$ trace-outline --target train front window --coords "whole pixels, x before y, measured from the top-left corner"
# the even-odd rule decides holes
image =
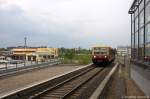
[[[107,55],[107,48],[104,48],[97,47],[93,48],[93,50],[94,54],[105,55]]]
[[[106,55],[108,53],[106,52],[100,52],[101,55]]]
[[[94,51],[106,51],[108,49],[106,48],[102,48],[96,47],[95,46]]]
[[[94,52],[94,54],[100,54],[100,52]]]
[[[105,55],[107,55],[107,52],[94,52],[94,54]]]

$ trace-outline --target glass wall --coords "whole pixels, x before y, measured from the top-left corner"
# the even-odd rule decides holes
[[[146,43],[145,50],[145,55],[146,57],[150,57],[150,1],[146,7],[146,21],[145,19],[146,24],[145,29],[145,45]]]
[[[136,60],[138,57],[138,32],[136,32],[135,35],[135,51],[134,49],[135,53],[134,52],[135,56]]]
[[[144,7],[144,2],[141,2],[139,6],[139,11],[142,11]]]
[[[141,59],[141,61],[144,57],[144,29],[142,27],[139,32],[139,59]]]
[[[144,2],[141,2],[140,6],[139,7],[139,13],[140,11],[139,16],[139,51],[138,49],[139,53],[138,51],[139,57],[140,60],[144,59],[144,27],[143,29],[144,25]]]
[[[150,24],[147,24],[145,28],[145,43],[148,44],[150,43]]]
[[[145,54],[148,59],[150,56],[150,44],[147,44],[145,47]]]
[[[150,21],[150,2],[146,7],[146,23]]]
[[[132,36],[131,39],[132,39],[131,46],[131,52],[134,52],[134,44],[135,46],[134,41],[134,14],[131,14],[132,20],[131,19],[132,23],[131,26],[132,24],[131,33],[132,31],[131,36]],[[131,53],[131,57],[134,58],[134,53]]]
[[[146,41],[145,44],[146,42],[146,46],[145,50],[146,48],[145,53],[146,57],[150,57],[150,24],[146,25],[145,29],[146,27],[145,36]]]
[[[150,2],[150,0],[146,0],[146,3]]]
[[[138,30],[138,17],[136,17],[135,22],[135,32],[139,31]]]
[[[131,13],[130,13],[132,17],[132,28],[131,32],[132,32],[131,36],[133,37],[131,37],[132,41],[131,39],[132,43],[131,41],[132,49],[131,51],[132,55],[132,59],[141,60],[145,61],[145,59],[148,59],[149,63],[150,61],[150,0],[142,0],[142,3],[141,1],[137,7],[137,4],[138,0],[136,2],[130,10],[131,10]],[[145,3],[144,5],[144,1],[146,1]],[[144,13],[145,11],[145,15]]]
[[[144,12],[143,9],[139,16],[139,23],[140,27],[139,25],[140,29],[143,25],[144,27]]]

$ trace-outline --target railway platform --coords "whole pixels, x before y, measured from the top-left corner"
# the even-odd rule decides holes
[[[59,64],[59,65],[52,66],[44,68],[38,69],[37,69],[23,73],[10,76],[1,78],[0,83],[0,96],[3,96],[4,94],[11,93],[17,90],[22,89],[34,84],[48,79],[53,78],[59,75],[62,75],[67,72],[71,71],[75,69],[83,67],[80,65],[69,64],[67,65],[63,64]]]
[[[95,67],[97,66],[91,64],[83,66],[79,65],[74,65],[70,64],[66,65],[62,65],[53,66],[48,68],[44,68],[30,72],[25,73],[9,77],[3,78],[0,82],[0,98],[9,99],[19,99],[21,98],[26,99],[31,98],[29,99],[44,98],[49,99],[53,98],[60,99],[89,99],[87,98],[94,99],[128,99],[132,98],[139,99],[149,99],[149,96],[146,96],[146,95],[139,87],[134,81],[133,79],[129,77],[128,73],[128,69],[124,65],[117,62],[118,63],[113,63],[106,67]]]
[[[149,70],[150,70],[147,66],[136,64],[135,64],[132,62],[131,62],[129,57],[118,57],[117,60],[121,65],[118,72],[116,72],[116,74],[114,75],[116,75],[114,79],[116,79],[115,82],[116,84],[116,81],[121,82],[122,82],[122,84],[120,83],[122,86],[126,86],[124,88],[122,87],[123,90],[125,95],[124,96],[126,97],[121,97],[127,99],[133,98],[138,99],[150,99],[150,88],[147,86],[150,86],[150,82],[149,77],[150,73]],[[115,89],[114,85],[113,88],[110,88],[114,90]],[[110,99],[112,98],[107,98]],[[118,79],[120,80],[117,80]]]

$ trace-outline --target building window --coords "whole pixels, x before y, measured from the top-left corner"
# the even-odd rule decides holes
[[[134,58],[134,52],[133,54],[134,50],[134,33],[132,33],[132,41],[131,44],[132,44],[131,48],[132,46],[131,50],[132,54],[131,52],[131,57]]]
[[[145,50],[145,56],[146,56],[150,57],[150,44],[147,44]]]
[[[138,32],[136,32],[135,35],[135,47],[138,48]]]
[[[135,35],[135,58],[138,58],[138,32],[136,32]]]
[[[132,33],[134,33],[134,20],[132,23]]]
[[[150,44],[150,24],[149,24],[148,25],[147,24],[145,28],[146,32],[145,30],[145,36],[146,44]]]
[[[146,2],[147,4],[150,0],[146,0]]]
[[[146,22],[147,24],[150,20],[150,2],[146,7]]]
[[[136,18],[138,14],[138,8],[136,8],[135,15]]]
[[[141,28],[144,24],[144,10],[140,13],[139,18],[139,25]]]
[[[134,48],[134,34],[132,34],[132,48]]]
[[[134,23],[134,14],[132,14],[132,23]]]
[[[139,55],[139,58],[142,60],[144,56],[144,29],[142,28],[139,32],[139,53],[138,51]]]
[[[142,29],[144,28],[140,29],[139,34],[139,46],[143,46],[144,40],[144,29]]]
[[[139,7],[139,11],[141,11],[144,7],[144,0],[143,0],[140,5]]]
[[[135,22],[135,33],[138,29],[138,17],[136,17]]]

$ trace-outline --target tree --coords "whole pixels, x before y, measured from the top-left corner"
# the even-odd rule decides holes
[[[71,59],[71,64],[74,57],[75,57],[75,53],[74,49],[68,49],[66,53],[65,52],[65,57],[69,59],[70,61]]]

